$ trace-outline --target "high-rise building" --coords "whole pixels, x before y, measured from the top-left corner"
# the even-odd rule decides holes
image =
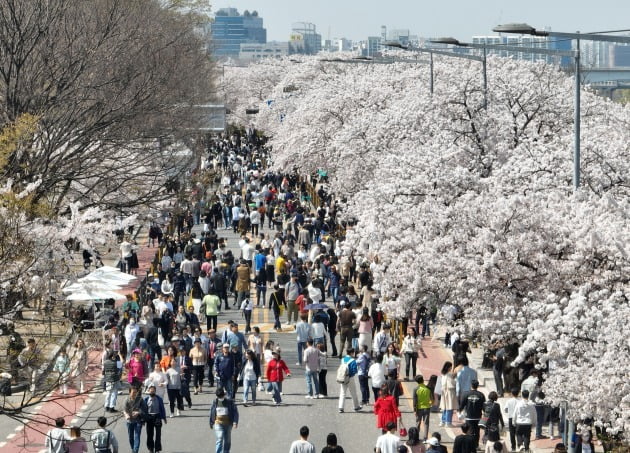
[[[293,24],[292,25],[292,30],[289,44],[291,53],[318,54],[322,49],[322,36],[316,32],[316,27],[314,24],[305,22],[298,22]]]
[[[211,46],[214,56],[219,57],[239,57],[241,44],[248,44],[255,43],[266,44],[266,30],[263,26],[263,19],[258,15],[257,11],[250,12],[246,10],[241,16],[236,8],[221,8],[215,14],[214,22],[211,25],[212,42]]]
[[[388,41],[396,41],[405,46],[409,44],[410,40],[410,31],[407,29],[393,29],[388,32]]]
[[[472,43],[477,44],[516,46],[523,47],[556,50],[571,50],[571,40],[557,40],[546,37],[526,35],[518,35],[498,36],[494,35],[492,36],[472,36]],[[487,49],[487,54],[492,54],[521,60],[532,61],[544,61],[551,64],[558,64],[562,66],[569,66],[572,62],[571,57],[564,57],[534,53],[492,49]],[[479,50],[474,53],[480,53]]]

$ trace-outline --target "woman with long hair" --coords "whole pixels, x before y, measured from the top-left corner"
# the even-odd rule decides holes
[[[420,436],[419,431],[417,427],[413,426],[408,429],[408,440],[404,444],[407,448],[407,453],[425,453],[425,448],[423,443],[418,436]]]
[[[245,360],[241,372],[244,387],[243,394],[244,405],[246,408],[249,404],[248,398],[251,390],[251,405],[256,405],[256,393],[257,383],[261,375],[261,370],[260,363],[257,356],[253,350],[247,350],[245,354]]]
[[[399,375],[400,369],[400,364],[401,360],[395,343],[390,343],[387,347],[386,352],[383,359],[383,364],[385,368],[386,374],[388,377],[394,380],[397,380]]]
[[[416,366],[418,355],[418,351],[421,350],[421,340],[418,336],[415,328],[409,327],[407,330],[407,335],[404,337],[401,351],[405,357],[405,380],[410,381],[410,367],[412,374],[412,378],[416,376]]]
[[[452,421],[453,411],[458,408],[456,392],[456,376],[453,370],[453,363],[449,361],[444,363],[441,372],[441,392],[440,407],[442,411],[440,426],[452,426]]]
[[[386,425],[391,422],[398,424],[401,420],[401,414],[396,403],[395,398],[391,395],[387,386],[383,385],[380,391],[380,396],[376,401],[374,405],[374,413],[377,417],[377,427],[381,429],[384,435],[387,431]]]
[[[76,387],[76,381],[79,381],[78,393],[83,393],[85,390],[85,379],[88,368],[88,352],[84,340],[80,338],[75,343],[71,359],[71,374]]]

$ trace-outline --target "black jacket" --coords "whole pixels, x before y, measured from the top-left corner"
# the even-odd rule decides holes
[[[482,415],[483,406],[486,400],[484,394],[476,390],[471,390],[465,393],[460,404],[459,411],[466,410],[466,419],[478,420],[481,419]]]

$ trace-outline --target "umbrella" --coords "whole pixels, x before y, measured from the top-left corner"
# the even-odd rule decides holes
[[[321,303],[315,303],[313,304],[309,304],[304,307],[305,310],[313,310],[326,309],[330,308],[325,304]]]
[[[93,300],[116,299],[120,300],[127,298],[123,295],[113,291],[99,290],[94,291],[79,291],[71,294],[65,299],[72,301]]]
[[[128,283],[132,280],[138,279],[137,277],[119,272],[104,272],[94,271],[82,278],[78,279],[79,282],[95,281],[99,282],[110,283],[119,283],[123,285]]]
[[[63,287],[63,292],[86,292],[99,291],[118,290],[121,285],[120,283],[113,283],[103,282],[95,280],[88,280],[86,281],[74,283],[64,288]]]
[[[98,268],[93,272],[114,272],[112,273],[120,272],[120,269],[116,267],[108,266],[102,266]]]

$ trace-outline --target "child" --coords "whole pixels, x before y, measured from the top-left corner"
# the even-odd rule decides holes
[[[59,373],[59,392],[64,395],[67,393],[68,387],[68,379],[70,372],[70,360],[65,349],[61,349],[57,358],[53,369]]]

